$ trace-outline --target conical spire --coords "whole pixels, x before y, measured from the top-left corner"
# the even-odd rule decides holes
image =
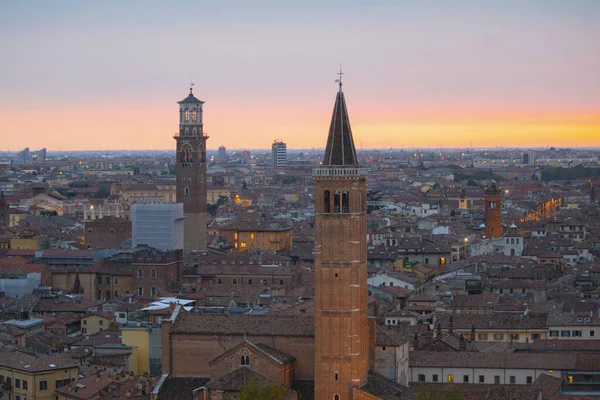
[[[337,94],[330,126],[323,164],[325,166],[357,166],[358,162],[348,115],[344,94],[342,90],[342,84],[340,79],[339,90]]]

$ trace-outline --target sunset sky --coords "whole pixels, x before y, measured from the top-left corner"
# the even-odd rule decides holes
[[[600,146],[600,0],[498,0],[278,1],[65,1],[4,1],[0,3],[0,140],[2,150],[38,149],[59,150],[108,149],[174,149],[173,133],[178,129],[178,102],[188,94],[190,80],[195,81],[194,94],[204,101],[204,121],[210,148],[268,148],[274,139],[282,139],[292,148],[323,148],[336,92],[336,73],[343,62],[345,93],[357,148],[374,148],[532,146]]]

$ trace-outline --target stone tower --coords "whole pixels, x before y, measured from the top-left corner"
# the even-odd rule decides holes
[[[176,156],[176,201],[183,204],[185,218],[184,225],[184,251],[192,251],[206,248],[207,234],[207,207],[206,164],[206,142],[209,137],[204,135],[203,126],[203,114],[202,107],[204,102],[197,99],[193,94],[192,87],[186,98],[179,102],[179,133],[174,137],[177,143]]]
[[[502,226],[501,201],[501,190],[497,188],[495,184],[493,184],[485,189],[485,230],[486,238],[494,238],[503,236]]]
[[[462,189],[460,194],[459,201],[459,209],[468,209],[468,201],[465,189]]]
[[[9,228],[9,207],[4,195],[4,191],[0,191],[0,233],[4,230]]]
[[[323,165],[314,170],[315,226],[315,400],[351,400],[353,388],[366,382],[368,367],[368,336],[366,246],[366,175],[359,166],[354,144],[342,86],[340,82],[331,121]]]

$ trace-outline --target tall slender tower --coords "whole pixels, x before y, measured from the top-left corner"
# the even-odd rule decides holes
[[[192,251],[206,248],[207,236],[207,207],[206,164],[206,142],[209,137],[204,135],[203,126],[202,112],[203,101],[197,99],[193,94],[191,86],[190,93],[186,98],[179,102],[179,133],[174,137],[177,143],[176,160],[176,201],[183,204],[185,220],[184,225],[184,251]]]
[[[323,164],[314,170],[315,230],[315,400],[351,400],[352,389],[366,382],[368,366],[368,336],[366,247],[366,175],[359,166],[340,78],[339,87],[332,116]]]
[[[484,200],[485,202],[485,228],[486,238],[494,238],[503,236],[502,225],[502,216],[501,212],[502,208],[501,201],[501,191],[494,183],[489,187],[485,188]]]

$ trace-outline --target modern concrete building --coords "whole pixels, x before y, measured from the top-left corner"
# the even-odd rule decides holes
[[[134,248],[142,245],[146,245],[163,251],[184,249],[184,209],[184,204],[180,203],[174,203],[172,204],[134,204],[132,207],[132,245]]]
[[[284,142],[280,140],[276,140],[272,145],[272,162],[274,167],[285,167],[287,164],[287,146]]]

